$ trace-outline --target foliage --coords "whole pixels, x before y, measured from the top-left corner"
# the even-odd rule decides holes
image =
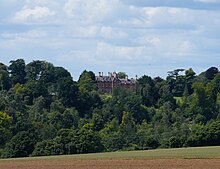
[[[22,131],[18,133],[6,144],[6,146],[4,152],[3,157],[25,157],[29,156],[34,149],[34,146],[36,142],[36,139],[34,133],[31,133],[27,131]]]
[[[69,154],[88,153],[108,151],[149,149],[161,147],[168,148],[190,146],[197,146],[220,145],[220,86],[220,76],[218,68],[212,67],[197,76],[191,67],[188,70],[178,69],[168,72],[167,78],[163,79],[159,77],[154,78],[144,75],[137,80],[137,89],[135,92],[120,88],[115,87],[112,93],[104,96],[99,94],[95,74],[91,71],[84,70],[77,81],[73,81],[70,72],[61,67],[57,67],[48,62],[36,60],[31,62],[26,65],[24,59],[19,59],[11,61],[9,66],[0,63],[0,148],[2,157],[15,157],[38,156]],[[119,73],[120,78],[126,78],[126,73]]]
[[[22,59],[16,59],[18,60],[13,61],[15,60],[10,61],[11,64],[10,65],[8,68],[10,72],[11,78],[12,83],[15,85],[18,83],[20,84],[24,84],[25,82],[26,73],[25,70],[25,61]]]
[[[117,75],[118,78],[125,79],[127,76],[128,75],[124,72],[118,72]]]
[[[7,113],[1,112],[0,113],[0,147],[4,145],[9,138],[11,137],[12,133],[11,134],[12,121],[11,117],[6,114]]]

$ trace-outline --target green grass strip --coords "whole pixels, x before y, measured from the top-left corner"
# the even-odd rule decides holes
[[[94,159],[92,160],[103,159],[117,159],[115,158],[124,159],[128,159],[143,158],[141,159],[147,158],[151,159],[168,158],[187,158],[192,159],[197,158],[195,159],[210,158],[220,158],[220,146],[214,146],[212,147],[206,147],[186,148],[166,149],[147,150],[135,151],[127,151],[103,153],[84,154],[70,155],[53,156],[39,157],[19,158],[10,159],[6,159],[0,160],[1,163],[1,161],[14,160],[89,160]]]

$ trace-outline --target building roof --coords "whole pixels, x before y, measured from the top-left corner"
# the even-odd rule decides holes
[[[96,76],[96,81],[99,82],[114,82],[112,81],[117,82],[118,82],[122,84],[135,84],[136,82],[136,80],[132,78],[132,79],[125,78],[121,78],[110,76]]]

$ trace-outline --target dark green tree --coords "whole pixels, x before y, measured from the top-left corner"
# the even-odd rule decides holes
[[[80,76],[78,82],[80,92],[84,93],[85,92],[97,91],[98,89],[97,83],[95,79],[95,75],[92,71],[88,71],[84,70]]]
[[[125,79],[127,76],[128,75],[124,72],[118,72],[117,75],[118,78]]]
[[[189,69],[185,71],[185,87],[184,92],[186,92],[186,89],[189,95],[193,93],[192,85],[195,78],[196,73],[194,72],[192,68],[189,68]]]
[[[155,81],[150,77],[145,75],[139,79],[138,80],[138,91],[139,93],[142,97],[142,103],[146,106],[151,106],[155,104],[158,100],[159,95],[158,90],[158,89],[155,84]]]
[[[12,127],[12,118],[5,113],[4,112],[0,112],[0,147],[4,146],[4,144],[5,144],[7,140],[9,140],[12,135],[11,129]]]
[[[205,77],[209,80],[213,80],[215,76],[219,71],[218,68],[214,67],[211,67],[205,71]]]
[[[35,134],[34,133],[30,133],[27,131],[22,131],[18,133],[6,144],[6,145],[3,156],[6,157],[27,157],[31,154],[34,149],[34,146],[36,142]]]
[[[18,83],[23,84],[25,83],[25,79],[26,75],[25,68],[26,64],[25,66],[25,61],[22,59],[16,59],[18,60],[14,60],[10,61],[10,64],[8,68],[9,69],[12,83],[14,85]]]
[[[9,72],[8,71],[7,66],[2,63],[0,63],[0,91],[3,90],[9,90],[11,86],[11,80],[9,76]]]
[[[77,152],[80,153],[89,153],[100,152],[104,150],[104,147],[101,142],[101,139],[98,133],[94,131],[94,125],[92,124],[86,124],[81,128],[77,134],[78,135],[76,144]]]

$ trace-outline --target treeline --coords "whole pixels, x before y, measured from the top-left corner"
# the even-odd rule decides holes
[[[217,67],[212,67],[198,75],[191,68],[187,70],[179,69],[168,72],[167,78],[163,79],[159,77],[153,78],[145,75],[138,79],[136,92],[127,91],[116,87],[111,95],[99,95],[94,73],[90,71],[83,71],[77,82],[73,80],[70,73],[65,69],[61,67],[57,67],[52,64],[45,61],[33,61],[27,65],[23,59],[19,59],[10,62],[8,66],[0,63],[0,154],[1,158],[70,154],[100,152],[122,150],[130,150],[177,147],[197,146],[220,145],[220,73]]]

